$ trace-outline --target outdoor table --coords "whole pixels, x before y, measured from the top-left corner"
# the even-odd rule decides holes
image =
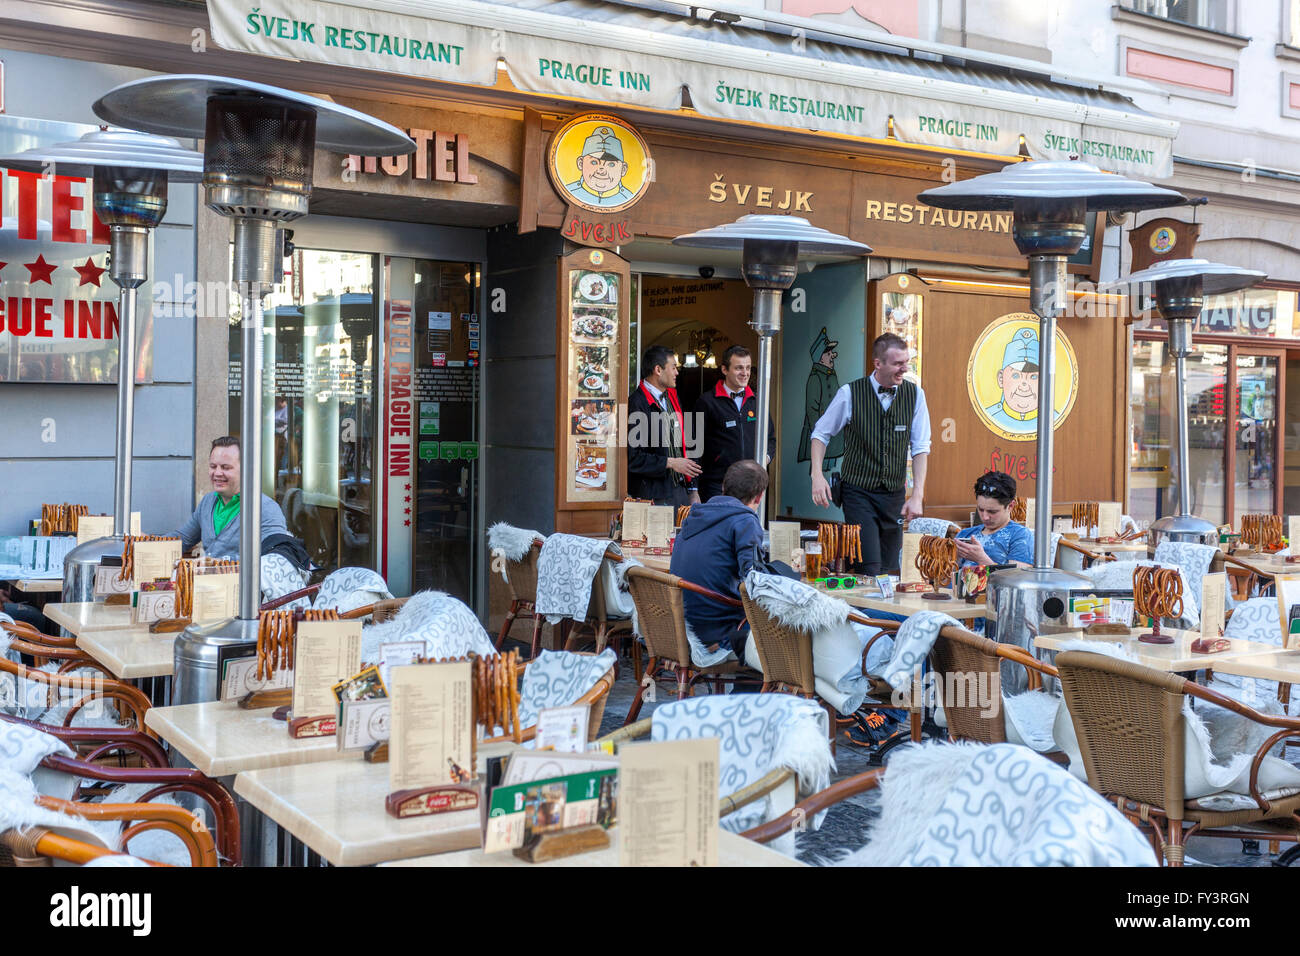
[[[446,867],[466,866],[474,867],[550,866],[555,867],[617,867],[619,858],[618,826],[610,831],[611,845],[607,848],[534,864],[525,862],[507,851],[488,854],[477,848],[428,856],[423,856],[382,863],[381,866],[407,867],[435,866]],[[802,867],[808,865],[768,847],[727,831],[720,831],[718,845],[718,866]]]
[[[1244,556],[1230,555],[1232,561],[1247,567],[1262,578],[1272,578],[1282,574],[1300,574],[1300,562],[1287,563],[1285,559],[1272,555],[1253,554]]]
[[[292,766],[279,766],[239,773],[234,782],[234,792],[328,863],[343,866],[359,866],[474,848],[481,844],[481,809],[398,819],[386,813],[385,800],[390,791],[388,764],[366,762],[353,752],[345,759]],[[518,746],[509,742],[478,746],[479,773],[489,756],[503,756]]]
[[[297,739],[290,738],[286,721],[273,719],[273,708],[242,710],[234,700],[150,708],[146,713],[145,724],[195,767],[209,776],[222,777],[245,771],[356,757],[356,753],[339,753],[334,736]]]
[[[1281,651],[1274,647],[1275,653],[1243,657],[1217,664],[1213,668],[1217,673],[1289,683],[1300,683],[1300,650]]]
[[[846,590],[817,588],[820,593],[840,598],[853,607],[870,611],[884,611],[907,617],[922,611],[936,611],[950,616],[960,621],[967,621],[986,618],[986,605],[982,603],[973,604],[951,597],[951,590],[941,589],[940,593],[949,594],[950,600],[933,600],[924,598],[922,592],[896,592],[892,598],[886,600],[877,588],[869,585]]]
[[[1162,628],[1162,633],[1175,638],[1174,643],[1164,645],[1141,643],[1137,635],[1150,632],[1146,628],[1132,631],[1128,637],[1121,635],[1086,635],[1079,629],[1037,634],[1034,639],[1034,648],[1044,651],[1058,651],[1064,644],[1081,639],[1107,643],[1118,643],[1144,666],[1170,673],[1186,672],[1209,668],[1218,671],[1224,671],[1226,662],[1241,659],[1276,654],[1278,650],[1276,645],[1237,639],[1229,639],[1229,650],[1210,654],[1198,653],[1191,650],[1190,644],[1202,636],[1199,631]]]
[[[25,579],[14,582],[17,589],[29,594],[42,593],[61,593],[63,585],[62,579],[57,578],[49,579]]]
[[[1087,553],[1091,561],[1104,556],[1125,553],[1141,553],[1145,555],[1149,549],[1145,541],[1125,541],[1110,543],[1098,541],[1094,539],[1076,539],[1062,538],[1062,543],[1067,543]]]
[[[102,603],[80,602],[76,603],[50,603],[42,611],[50,621],[64,629],[72,636],[79,636],[83,633],[98,630],[129,629],[139,627],[133,619],[133,608],[126,604],[110,605]]]
[[[173,671],[173,647],[178,633],[152,634],[145,625],[139,628],[89,631],[76,637],[76,645],[105,667],[118,679],[126,680],[171,676]]]

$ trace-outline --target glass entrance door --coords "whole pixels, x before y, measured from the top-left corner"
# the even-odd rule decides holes
[[[262,491],[279,503],[291,535],[302,540],[313,561],[326,572],[345,566],[375,567],[371,514],[372,447],[377,305],[374,287],[375,255],[364,253],[296,249],[284,281],[264,302],[264,367],[262,405]],[[237,314],[230,327],[230,433],[238,434],[240,419],[240,373],[241,337]],[[232,297],[232,308],[238,310],[238,297]]]
[[[386,374],[387,532],[384,571],[394,594],[426,589],[442,590],[473,606],[480,561],[477,539],[479,424],[478,408],[480,364],[479,267],[475,264],[392,257],[385,257]]]
[[[1251,353],[1237,348],[1235,356],[1234,417],[1233,517],[1238,523],[1241,515],[1249,513],[1276,513],[1278,506],[1278,487],[1277,472],[1279,433],[1278,425],[1280,353]]]

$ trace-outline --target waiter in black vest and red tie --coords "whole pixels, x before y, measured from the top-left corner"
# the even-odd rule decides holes
[[[722,354],[721,365],[723,376],[712,391],[701,395],[694,406],[695,420],[703,423],[703,471],[698,480],[701,500],[706,501],[722,492],[723,478],[730,466],[740,460],[756,460],[766,467],[775,453],[775,424],[769,420],[766,456],[761,459],[757,451],[756,436],[757,399],[749,385],[752,369],[752,358],[749,350],[739,345],[733,345]]]
[[[898,572],[904,518],[921,516],[931,432],[924,390],[904,377],[910,359],[905,340],[888,332],[873,341],[873,373],[841,387],[814,428],[811,444],[811,477],[813,502],[820,507],[830,507],[832,494],[822,468],[826,448],[832,436],[844,433],[840,473],[845,523],[860,524],[864,575]],[[912,496],[906,496],[906,466],[911,454],[914,483]]]
[[[702,467],[685,454],[685,419],[675,390],[678,368],[675,354],[665,346],[651,346],[644,355],[641,368],[642,380],[628,398],[627,460],[628,476],[627,494],[633,498],[650,500],[659,505],[681,506],[700,502],[696,481]]]

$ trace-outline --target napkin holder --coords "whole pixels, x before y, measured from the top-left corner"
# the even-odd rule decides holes
[[[428,787],[405,789],[388,794],[385,801],[385,809],[389,815],[399,819],[479,809],[481,801],[481,785],[477,781],[467,784],[441,784]]]

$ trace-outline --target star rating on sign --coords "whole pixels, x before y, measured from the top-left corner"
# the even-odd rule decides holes
[[[29,284],[34,284],[43,281],[52,286],[51,276],[57,266],[44,260],[43,254],[40,254],[35,262],[23,265],[30,272]]]
[[[412,496],[409,495],[405,496],[404,501],[408,503],[411,501],[411,497]]]
[[[406,526],[410,526],[411,522],[409,518],[404,520],[404,525]]]
[[[85,264],[80,266],[73,266],[73,268],[81,277],[78,287],[88,284],[92,284],[97,287],[101,287],[101,278],[106,269],[96,266],[92,257],[88,257]]]

